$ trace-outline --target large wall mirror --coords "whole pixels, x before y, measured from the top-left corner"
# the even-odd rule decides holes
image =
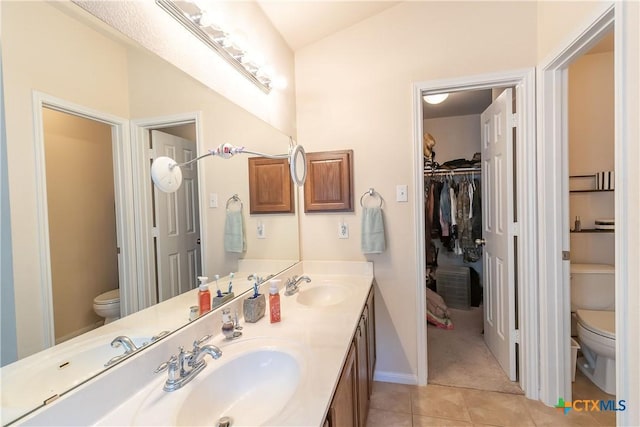
[[[298,214],[249,215],[248,157],[236,156],[227,160],[211,157],[194,164],[181,195],[174,200],[162,200],[151,184],[149,169],[154,151],[178,153],[185,160],[225,142],[272,154],[287,153],[290,138],[105,25],[71,3],[37,2],[1,2],[2,61],[13,267],[13,298],[2,298],[3,331],[7,324],[15,325],[15,334],[2,335],[2,421],[3,425],[43,404],[47,397],[58,395],[105,369],[104,365],[77,370],[73,384],[40,384],[38,374],[24,379],[13,390],[6,374],[18,363],[28,359],[32,367],[40,364],[38,358],[60,348],[74,352],[106,348],[116,336],[134,334],[136,326],[126,322],[136,311],[153,309],[157,302],[176,299],[196,286],[196,275],[225,277],[236,272],[234,291],[237,298],[252,285],[243,266],[254,265],[260,275],[275,274],[299,260]],[[191,230],[193,250],[188,250],[181,265],[158,249],[163,220],[174,226],[166,211],[178,208],[185,212],[185,230]],[[243,253],[225,252],[224,231],[227,201],[236,194],[244,209],[246,249]],[[94,297],[119,288],[122,318],[108,324],[94,310]],[[148,336],[175,330],[188,321],[188,311],[173,316],[163,313],[147,332]],[[34,395],[31,404],[16,400],[19,395]],[[91,231],[100,222],[102,235]],[[264,233],[258,238],[258,223]]]

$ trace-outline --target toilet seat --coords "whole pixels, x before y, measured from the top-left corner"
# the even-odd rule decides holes
[[[106,305],[110,304],[119,303],[120,301],[119,289],[113,289],[115,290],[108,291],[95,297],[94,304],[99,305]]]
[[[577,313],[578,322],[587,330],[604,338],[615,340],[615,311],[585,310],[577,310],[576,315]]]

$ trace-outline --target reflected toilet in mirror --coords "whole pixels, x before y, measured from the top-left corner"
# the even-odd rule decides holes
[[[94,298],[93,305],[94,312],[99,316],[104,318],[104,325],[108,324],[120,318],[120,293],[119,289],[114,289],[101,294]]]

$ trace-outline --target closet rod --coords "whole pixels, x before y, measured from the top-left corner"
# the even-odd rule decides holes
[[[426,169],[424,171],[424,175],[427,176],[453,175],[470,174],[481,173],[481,168],[457,168],[455,169],[430,169],[432,170]]]

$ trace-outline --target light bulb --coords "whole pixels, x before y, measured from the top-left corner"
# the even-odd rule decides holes
[[[236,49],[245,52],[248,45],[247,35],[241,31],[235,30],[230,34],[229,39],[232,47]]]
[[[429,95],[425,95],[423,98],[427,103],[432,104],[438,104],[442,102],[448,98],[449,94],[447,93],[443,93],[441,94]]]

